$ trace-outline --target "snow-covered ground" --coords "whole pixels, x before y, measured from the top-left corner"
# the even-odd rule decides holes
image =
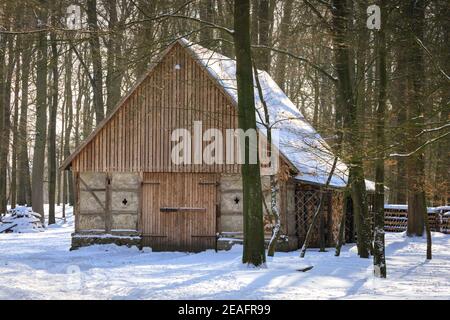
[[[69,252],[70,235],[73,230],[73,219],[70,213],[67,222],[58,219],[58,224],[49,228],[45,232],[16,234],[0,234],[0,299],[359,299],[450,299],[450,236],[438,233],[433,234],[433,260],[425,261],[425,239],[407,239],[404,234],[387,233],[387,253],[388,279],[376,279],[372,277],[372,260],[361,259],[356,256],[354,246],[344,246],[341,257],[336,258],[332,249],[325,253],[309,250],[305,259],[299,259],[298,252],[286,253],[277,253],[273,259],[269,259],[266,269],[250,269],[240,264],[242,247],[238,246],[227,252],[209,251],[197,254],[175,253],[153,253],[148,249],[141,251],[135,248],[120,247],[113,245],[98,245]],[[295,270],[311,265],[315,268],[305,273]]]

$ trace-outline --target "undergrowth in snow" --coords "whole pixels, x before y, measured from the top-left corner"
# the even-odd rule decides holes
[[[230,251],[217,253],[212,250],[196,254],[177,252],[152,252],[148,247],[141,251],[136,248],[119,247],[114,245],[97,245],[70,251],[70,236],[73,231],[73,218],[69,209],[67,220],[58,219],[57,224],[49,226],[44,233],[0,234],[0,299],[362,299],[450,299],[450,236],[433,232],[433,261],[425,260],[426,238],[407,238],[404,233],[386,233],[386,248],[388,279],[373,278],[372,259],[359,259],[354,245],[343,246],[341,257],[334,257],[334,251],[331,247],[326,253],[320,253],[314,249],[308,250],[305,259],[300,259],[298,252],[276,253],[275,257],[269,257],[266,268],[251,269],[241,263],[242,246],[236,246]],[[306,272],[296,271],[310,266],[314,268]],[[61,207],[56,214],[61,215]]]

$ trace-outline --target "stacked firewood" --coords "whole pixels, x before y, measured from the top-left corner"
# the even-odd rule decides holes
[[[13,209],[8,210],[8,212],[5,216],[1,218],[0,223],[0,233],[7,232],[23,233],[32,232],[39,232],[45,230],[40,220],[41,216],[39,213],[33,212],[31,208],[27,207],[20,206]]]

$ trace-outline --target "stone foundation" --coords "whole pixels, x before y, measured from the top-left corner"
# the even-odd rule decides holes
[[[142,238],[138,235],[97,234],[76,234],[72,234],[71,250],[75,250],[82,247],[98,244],[115,244],[121,246],[121,245],[129,247],[135,246],[141,249],[142,245]],[[297,238],[293,237],[286,238],[282,237],[278,242],[276,249],[277,252],[288,252],[298,250],[298,242]],[[217,250],[222,251],[228,251],[236,244],[242,245],[244,240],[237,238],[219,238],[217,241]],[[270,241],[266,238],[265,244],[266,250]]]
[[[77,249],[81,247],[88,246],[96,244],[109,244],[124,245],[128,247],[136,246],[140,248],[141,246],[141,237],[137,235],[128,235],[130,236],[107,234],[72,234],[71,250]]]

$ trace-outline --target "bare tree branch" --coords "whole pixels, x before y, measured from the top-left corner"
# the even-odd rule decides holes
[[[427,146],[449,135],[450,135],[450,131],[439,136],[429,140],[424,143],[416,149],[413,151],[409,153],[403,154],[394,153],[389,155],[391,157],[408,157],[413,155],[421,150]]]
[[[303,62],[309,65],[313,68],[320,72],[331,80],[335,83],[337,82],[337,78],[334,77],[334,76],[318,65],[312,62],[308,59],[294,54],[286,50],[263,45],[252,45],[252,48],[260,48],[270,50],[278,53],[285,54],[295,59]]]

